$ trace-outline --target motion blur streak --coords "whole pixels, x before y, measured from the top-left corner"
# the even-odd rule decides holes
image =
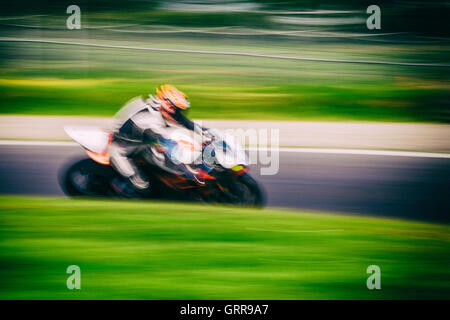
[[[81,0],[73,1],[15,0],[1,6],[0,24],[0,299],[277,299],[450,299],[450,90],[450,0],[417,1],[315,0]],[[88,159],[78,170],[68,171],[66,165],[88,157],[81,146],[68,141],[64,126],[93,126],[107,129],[114,114],[132,97],[146,97],[162,84],[171,84],[187,94],[191,103],[188,118],[203,121],[205,128],[279,131],[279,143],[244,142],[250,147],[283,146],[275,155],[278,171],[275,175],[258,175],[265,164],[250,166],[249,170],[266,192],[268,208],[261,209],[152,200],[65,198],[57,179],[60,173],[81,188],[96,184],[100,191],[122,184],[113,171],[106,169],[108,177],[93,175],[89,163],[101,171],[106,168]],[[82,290],[66,290],[66,271],[69,264],[81,267]],[[367,290],[367,266],[379,265],[382,275],[382,290]],[[381,20],[368,13],[369,4],[379,6]],[[67,14],[69,4],[79,6],[80,16]],[[95,142],[93,135],[86,133],[84,142]],[[244,194],[247,188],[242,183],[235,193]],[[235,165],[236,173],[249,169]]]
[[[269,206],[316,209],[385,216],[393,216],[414,219],[446,222],[450,221],[448,214],[450,207],[450,168],[448,159],[443,159],[341,154],[299,153],[289,153],[281,152],[280,157],[280,170],[277,175],[257,177],[267,190]],[[0,150],[0,194],[23,194],[62,195],[57,179],[57,170],[73,157],[84,157],[84,152],[77,147],[69,146],[3,146]]]
[[[407,151],[396,151],[374,150],[350,149],[315,148],[299,148],[294,147],[290,148],[278,148],[279,152],[296,153],[311,153],[334,154],[342,154],[384,156],[416,157],[417,158],[437,158],[450,159],[450,153],[417,152]],[[74,142],[52,141],[32,141],[22,140],[24,141],[16,140],[0,140],[0,145],[3,146],[77,146],[78,144]],[[250,151],[269,151],[273,149],[261,148],[246,148]]]
[[[111,45],[87,43],[50,40],[30,39],[8,38],[0,38],[0,41],[7,42],[29,42],[53,44],[72,45],[92,47],[106,48],[121,49],[142,50],[164,52],[187,53],[223,55],[242,56],[277,59],[293,60],[317,62],[348,63],[373,64],[389,65],[410,66],[437,67],[450,67],[450,64],[415,63],[396,62],[384,61],[345,60],[339,59],[324,59],[300,57],[284,56],[251,53],[237,52],[215,51],[191,50],[186,50],[162,48],[145,47],[127,46]]]

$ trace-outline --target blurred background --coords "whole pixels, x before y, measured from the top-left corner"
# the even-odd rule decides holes
[[[293,120],[360,120],[398,122],[435,122],[446,123],[450,122],[449,57],[449,19],[450,6],[448,1],[376,1],[381,10],[381,30],[368,30],[366,25],[368,1],[353,0],[339,1],[240,1],[236,0],[218,1],[181,0],[171,1],[134,0],[130,1],[18,1],[2,6],[0,21],[0,63],[1,67],[0,90],[0,114],[21,114],[111,116],[131,97],[152,92],[157,85],[169,82],[187,92],[192,102],[191,117],[206,119]],[[68,30],[66,9],[73,3],[81,8],[81,30]],[[23,42],[31,40],[61,41],[85,44],[180,50],[173,52],[34,42]],[[332,62],[328,60],[336,60],[430,64],[424,65],[379,64]],[[299,58],[324,59],[320,61],[306,61],[252,56],[251,54]],[[248,53],[250,56],[191,53],[192,50],[219,53]]]
[[[71,1],[17,0],[1,5],[0,22],[0,299],[106,299],[449,299],[450,295],[450,165],[450,89],[450,1],[421,1],[301,0],[297,1],[245,0],[202,1],[198,0],[123,0]],[[56,176],[64,164],[76,157],[86,157],[82,148],[69,140],[62,128],[66,124],[103,124],[130,98],[151,93],[160,84],[173,84],[188,94],[192,102],[191,119],[204,119],[207,127],[279,129],[281,146],[297,148],[280,150],[280,171],[274,176],[259,176],[255,167],[251,171],[268,192],[268,210],[141,201],[72,200],[64,198]],[[66,289],[66,267],[73,264],[81,266],[82,291]],[[368,265],[380,265],[382,272],[382,290],[367,290]],[[374,4],[381,8],[381,30],[366,28],[367,6]],[[70,4],[81,8],[81,30],[69,30],[66,25]]]

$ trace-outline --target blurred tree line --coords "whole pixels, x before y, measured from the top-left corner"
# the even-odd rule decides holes
[[[365,11],[368,6],[374,4],[380,6],[382,13],[382,32],[409,32],[431,36],[444,36],[449,35],[450,2],[445,0],[426,1],[378,0],[342,0],[338,2],[333,0],[285,0],[281,1],[267,0],[243,0],[208,1],[178,0],[174,1],[164,0],[79,0],[75,3],[81,7],[83,12],[117,12],[131,19],[135,16],[142,24],[149,23],[183,26],[224,26],[273,27],[273,22],[266,17],[279,11],[290,12],[321,10],[353,11],[360,16],[367,16]],[[2,6],[2,16],[30,14],[58,14],[65,13],[65,9],[75,2],[66,0],[62,1],[38,0],[17,0]],[[185,12],[181,10],[171,11],[164,9],[169,2],[179,4],[181,8],[190,4],[207,6],[251,3],[259,9],[250,12],[222,11]],[[365,24],[349,26],[344,26],[345,30],[366,31]],[[335,12],[332,17],[340,17]],[[341,13],[347,16],[354,13]]]

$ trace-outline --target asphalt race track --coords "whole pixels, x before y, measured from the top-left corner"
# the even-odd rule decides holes
[[[418,220],[450,222],[450,159],[393,156],[280,152],[280,169],[277,175],[269,176],[260,176],[257,166],[252,168],[253,175],[263,184],[267,192],[269,206],[299,208],[370,215],[399,217]],[[0,150],[0,194],[63,195],[57,180],[58,170],[71,159],[83,156],[84,152],[79,146],[17,146],[1,145]]]

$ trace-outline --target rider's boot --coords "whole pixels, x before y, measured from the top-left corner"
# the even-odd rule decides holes
[[[135,198],[141,195],[146,194],[150,192],[150,183],[142,178],[142,177],[136,174],[126,179],[119,177],[114,178],[112,182],[112,186],[117,193],[122,195],[128,198]]]

